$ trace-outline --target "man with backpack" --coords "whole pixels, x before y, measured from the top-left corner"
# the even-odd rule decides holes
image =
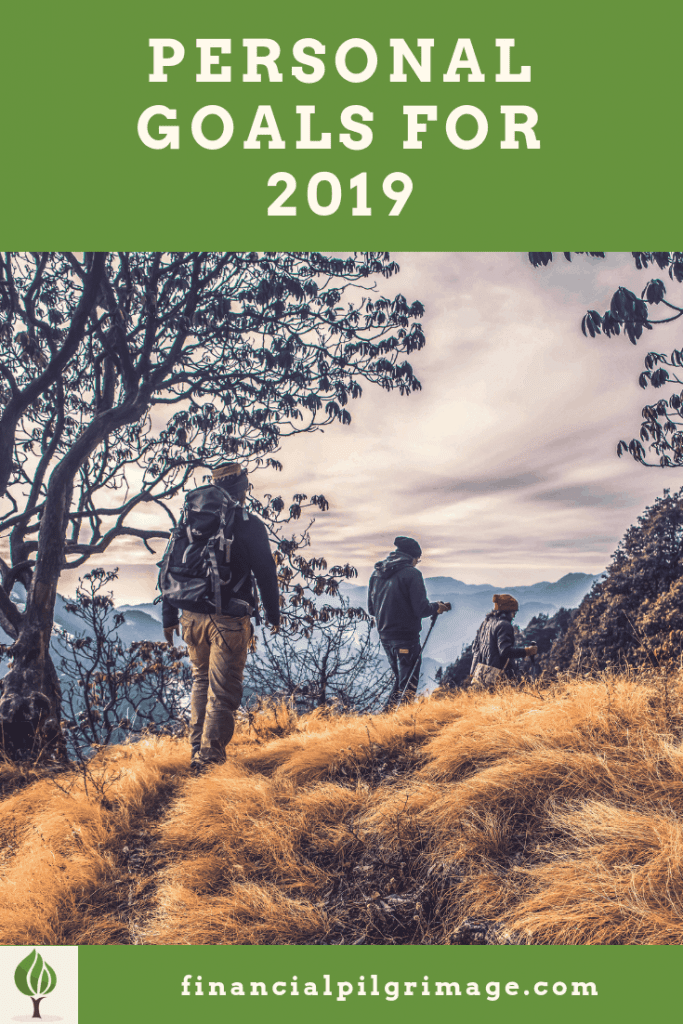
[[[501,679],[514,677],[514,659],[535,656],[538,648],[534,645],[527,647],[516,647],[512,621],[519,608],[517,600],[510,594],[493,594],[494,610],[487,614],[478,631],[472,648],[473,656],[471,671],[474,688],[490,689]]]
[[[375,620],[381,641],[394,674],[394,684],[389,700],[389,706],[414,698],[419,680],[421,664],[420,632],[423,618],[437,616],[450,609],[450,605],[443,602],[429,602],[421,572],[416,567],[423,553],[417,541],[409,537],[399,536],[394,539],[395,549],[385,560],[376,563],[369,582],[368,597],[368,612]]]
[[[252,634],[251,616],[259,613],[254,587],[255,576],[268,622],[276,631],[280,621],[277,572],[264,523],[244,508],[248,485],[247,474],[237,462],[213,469],[211,484],[188,492],[179,526],[173,530],[159,572],[159,586],[163,597],[162,622],[165,640],[172,645],[178,630],[179,610],[183,638],[187,644],[193,675],[190,736],[192,769],[199,772],[226,759],[225,749],[236,727],[234,714],[240,704],[243,690],[243,671]]]

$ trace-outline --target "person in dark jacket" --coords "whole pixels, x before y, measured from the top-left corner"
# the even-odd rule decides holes
[[[250,618],[257,610],[253,576],[258,586],[267,619],[275,633],[280,623],[279,593],[276,568],[264,523],[244,508],[248,485],[247,475],[239,464],[231,463],[213,470],[212,483],[222,488],[241,503],[235,514],[230,560],[231,582],[222,587],[222,606],[234,614],[218,614],[208,597],[184,606],[180,623],[192,666],[193,678],[190,733],[191,751],[191,767],[199,773],[212,764],[225,762],[225,749],[233,735],[235,724],[234,715],[242,700],[244,667],[253,630]],[[164,599],[162,609],[162,624],[165,640],[172,645],[178,630],[179,610]]]
[[[488,685],[490,681],[484,678],[487,674],[481,669],[486,666],[498,670],[488,674],[492,678],[501,673],[508,678],[514,678],[514,660],[528,656],[534,656],[537,652],[536,646],[516,647],[512,621],[519,608],[517,600],[509,594],[493,595],[494,610],[487,614],[477,633],[473,646],[473,656],[471,674],[477,682],[481,677],[482,684]]]
[[[376,563],[369,582],[368,599],[368,612],[375,620],[381,641],[394,674],[394,684],[389,700],[390,705],[414,698],[418,685],[421,665],[420,636],[422,619],[446,612],[450,606],[442,602],[429,602],[421,572],[416,567],[423,553],[417,541],[400,535],[394,539],[395,549],[385,560]]]

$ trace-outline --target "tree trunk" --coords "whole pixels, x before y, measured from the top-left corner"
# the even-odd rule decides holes
[[[11,652],[12,667],[3,681],[0,702],[0,741],[6,754],[14,760],[66,759],[66,745],[61,729],[61,692],[58,677],[50,655],[50,646],[58,581],[65,564],[65,542],[74,478],[79,469],[113,426],[97,415],[78,437],[50,475],[44,506],[41,514],[34,573],[28,589],[26,609],[12,634],[16,639]],[[95,306],[105,274],[106,252],[89,254],[87,276],[79,304],[73,315],[66,339],[60,353],[53,358],[43,376],[35,379],[34,386],[48,387],[56,380],[73,357],[84,334],[88,317]],[[29,388],[11,401],[3,414],[3,437],[0,441],[0,484],[4,490],[11,476],[11,453],[7,445],[29,403],[36,398]],[[135,402],[130,405],[119,424],[135,420]]]
[[[50,655],[50,646],[58,582],[64,563],[66,518],[71,498],[71,478],[64,485],[55,471],[41,520],[35,572],[27,597],[27,603],[17,639],[11,651],[12,667],[3,681],[0,702],[0,737],[5,754],[13,760],[66,760],[66,745],[61,726],[61,690],[57,673]]]
[[[34,1011],[32,1017],[35,1018],[42,1019],[40,1014],[39,1007],[40,1003],[44,997],[40,997],[36,998],[35,997],[31,997],[33,1003]]]
[[[53,608],[40,617],[34,600],[31,615],[23,624],[18,638],[12,650],[13,664],[2,683],[2,696],[0,700],[0,736],[5,754],[13,760],[45,761],[66,759],[66,747],[61,728],[61,688],[49,649],[53,617]]]
[[[319,679],[318,694],[318,707],[323,707],[326,705],[327,691],[327,676],[325,672],[322,672]]]

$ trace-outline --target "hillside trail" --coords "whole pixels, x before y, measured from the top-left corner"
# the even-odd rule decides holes
[[[552,686],[440,695],[378,716],[337,715],[323,710],[299,717],[284,704],[241,719],[225,763],[198,777],[189,776],[189,748],[184,740],[157,736],[99,751],[85,771],[52,773],[10,764],[0,766],[0,901],[0,942],[8,944],[280,944],[483,944],[522,943],[579,944],[682,943],[683,820],[683,691],[680,677],[643,672],[561,680]]]
[[[298,719],[287,707],[273,705],[260,714],[253,730],[243,725],[228,752],[228,762],[200,777],[181,778],[153,823],[128,839],[125,849],[127,870],[152,877],[129,906],[127,920],[132,942],[174,942],[173,924],[179,911],[196,922],[203,912],[213,913],[215,894],[239,937],[240,924],[261,930],[273,913],[290,921],[276,934],[261,934],[261,942],[355,943],[437,941],[434,934],[426,935],[427,922],[437,917],[445,888],[463,877],[452,865],[437,863],[415,873],[410,853],[369,835],[361,836],[362,818],[380,793],[383,797],[408,785],[421,760],[420,749],[452,715],[452,709],[422,702],[398,715],[337,718],[321,712]],[[507,930],[495,922],[466,917],[450,937],[450,942],[505,943],[513,941]],[[332,850],[320,848],[318,831],[332,822],[343,837]],[[309,900],[285,898],[286,889],[309,893]],[[233,906],[228,909],[223,894],[231,889]]]

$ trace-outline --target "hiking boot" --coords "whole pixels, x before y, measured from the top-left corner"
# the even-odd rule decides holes
[[[212,763],[198,756],[194,756],[191,760],[189,770],[192,775],[200,775],[206,772],[212,765]]]
[[[190,763],[190,770],[192,774],[198,775],[202,774],[211,769],[225,763],[225,760],[207,758],[199,755],[194,757],[193,757]]]

